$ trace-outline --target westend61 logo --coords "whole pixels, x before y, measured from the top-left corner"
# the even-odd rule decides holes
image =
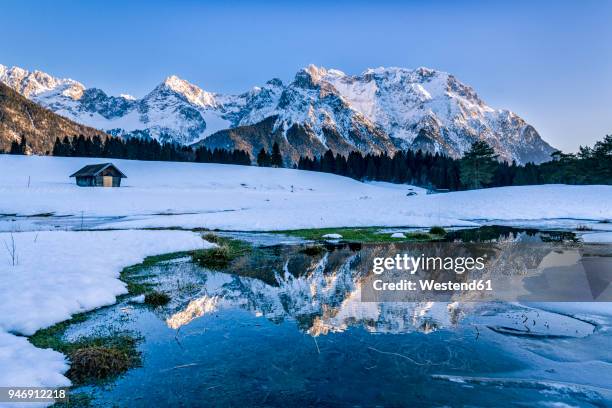
[[[453,271],[458,274],[463,274],[464,272],[476,269],[480,271],[485,268],[486,255],[478,257],[454,257],[426,256],[422,253],[419,257],[410,256],[407,254],[398,254],[394,257],[376,257],[373,261],[373,273],[379,275],[386,271],[392,270],[405,271],[413,275],[419,270],[430,271],[434,270],[441,271]]]

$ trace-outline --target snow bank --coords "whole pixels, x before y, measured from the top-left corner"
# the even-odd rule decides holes
[[[115,297],[126,292],[125,284],[118,279],[121,268],[141,262],[147,256],[212,246],[195,233],[182,231],[52,231],[9,233],[0,233],[0,262],[2,275],[0,279],[0,379],[0,386],[64,386],[70,384],[62,374],[68,367],[62,355],[51,350],[38,350],[24,338],[16,335],[30,335],[39,329],[67,319],[74,313],[86,311],[115,302]],[[13,248],[13,239],[17,264],[13,266],[13,258],[3,245]]]
[[[40,349],[33,346],[25,337],[21,337],[0,331],[0,386],[51,386],[58,387],[70,385],[70,381],[62,375],[69,367],[63,354],[49,349]]]
[[[353,226],[396,226],[429,227],[434,225],[449,226],[476,226],[487,220],[534,220],[570,218],[599,220],[612,218],[612,186],[579,186],[553,185],[510,187],[428,195],[416,188],[417,195],[407,196],[407,187],[384,183],[362,183],[351,179],[330,174],[294,170],[210,164],[112,160],[128,177],[119,189],[78,188],[68,176],[86,164],[105,162],[110,159],[35,157],[0,155],[0,213],[29,215],[47,213],[93,216],[118,216],[127,218],[111,226],[117,228],[162,227],[198,227],[256,231],[301,228]]]

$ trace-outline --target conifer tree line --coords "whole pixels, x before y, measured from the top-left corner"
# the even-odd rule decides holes
[[[347,176],[358,180],[381,181],[396,183],[407,183],[417,185],[434,187],[440,189],[458,190],[460,186],[458,161],[443,155],[410,151],[399,151],[392,156],[385,154],[366,154],[364,157],[361,153],[353,151],[346,157],[338,154],[334,155],[329,149],[324,155],[318,158],[301,157],[298,163],[298,169],[326,172]]]
[[[156,161],[175,161],[232,164],[251,165],[251,158],[247,151],[240,150],[210,149],[204,146],[194,149],[190,147],[171,143],[160,143],[153,139],[147,139],[135,138],[123,139],[115,137],[110,137],[103,140],[99,137],[87,138],[81,136],[70,138],[56,139],[52,153],[53,156],[76,157],[93,157]]]
[[[612,184],[612,135],[608,135],[590,147],[581,147],[577,154],[568,154],[557,151],[551,155],[551,161],[539,164],[528,163],[524,165],[499,161],[493,149],[484,141],[476,141],[461,159],[454,159],[444,155],[418,151],[398,151],[392,156],[385,154],[365,154],[354,151],[346,156],[327,151],[320,157],[301,157],[294,167],[299,169],[337,174],[360,180],[383,181],[395,183],[406,183],[443,190],[456,190],[519,185],[552,184]],[[240,150],[210,149],[204,146],[196,148],[170,143],[160,143],[153,139],[111,137],[103,139],[98,136],[88,138],[81,136],[57,138],[52,152],[53,156],[114,158],[138,160],[175,161],[253,165],[250,153]],[[283,167],[283,158],[278,144],[274,143],[271,153],[262,148],[256,158],[256,165],[263,167]],[[13,141],[7,154],[26,154],[28,150],[27,139],[23,137],[18,141]]]
[[[524,166],[504,161],[500,162],[492,147],[483,141],[476,141],[461,159],[454,159],[444,155],[410,151],[399,151],[392,157],[384,153],[376,155],[353,152],[345,157],[328,150],[324,155],[317,158],[301,157],[297,165],[299,169],[340,174],[360,180],[383,181],[397,183],[408,183],[429,188],[455,190],[519,185],[556,184],[612,184],[612,136],[608,135],[591,147],[580,147],[578,154],[567,154],[557,151],[551,155],[551,160],[540,164],[528,163]]]

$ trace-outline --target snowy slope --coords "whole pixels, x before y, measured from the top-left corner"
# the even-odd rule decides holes
[[[122,136],[137,136],[188,144],[200,141],[210,147],[258,149],[269,145],[278,130],[286,145],[282,147],[287,161],[295,161],[297,153],[316,155],[329,148],[344,155],[353,150],[378,153],[410,148],[445,153],[458,158],[475,140],[484,139],[494,147],[502,159],[521,163],[546,161],[554,149],[541,139],[536,130],[517,115],[507,110],[496,110],[485,104],[472,88],[462,83],[448,73],[428,69],[380,68],[366,70],[362,75],[350,76],[340,71],[311,65],[299,71],[288,85],[275,78],[240,95],[224,95],[208,92],[176,76],[170,76],[140,100],[127,96],[108,96],[100,89],[88,88],[73,80],[56,78],[39,71],[30,72],[16,67],[10,68],[0,65],[0,80],[40,104],[73,120]],[[241,128],[242,132],[232,136],[222,135],[207,139],[216,132],[228,128]],[[271,117],[275,118],[273,129],[262,126],[262,122]]]
[[[200,227],[236,230],[270,230],[321,227],[360,226],[388,226],[477,225],[489,220],[502,220],[506,222],[517,220],[583,219],[601,220],[612,219],[612,187],[552,185],[496,188],[442,194],[407,196],[409,186],[390,186],[384,183],[370,184],[331,174],[294,170],[211,164],[112,160],[128,177],[119,189],[79,188],[68,176],[85,164],[107,161],[103,159],[16,156],[0,155],[0,213],[28,215],[48,213],[89,217],[113,216],[126,218],[117,221],[115,227]],[[17,223],[28,220],[17,218]]]

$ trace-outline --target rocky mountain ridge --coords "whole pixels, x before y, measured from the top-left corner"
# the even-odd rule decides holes
[[[429,69],[381,68],[369,69],[359,75],[348,75],[340,71],[311,65],[298,71],[290,84],[275,78],[240,95],[225,95],[206,91],[174,75],[168,77],[140,100],[126,95],[110,96],[100,89],[88,88],[75,80],[56,78],[39,71],[30,72],[16,67],[10,68],[0,65],[0,80],[33,101],[69,119],[124,137],[142,137],[185,144],[203,145],[211,147],[247,149],[254,156],[261,147],[269,149],[274,142],[278,142],[287,162],[295,162],[300,155],[319,155],[329,148],[341,154],[356,150],[366,153],[392,153],[399,149],[418,149],[460,157],[475,140],[486,140],[496,151],[502,159],[519,163],[547,161],[554,149],[542,139],[534,128],[511,111],[494,109],[484,103],[473,89],[447,73]]]

